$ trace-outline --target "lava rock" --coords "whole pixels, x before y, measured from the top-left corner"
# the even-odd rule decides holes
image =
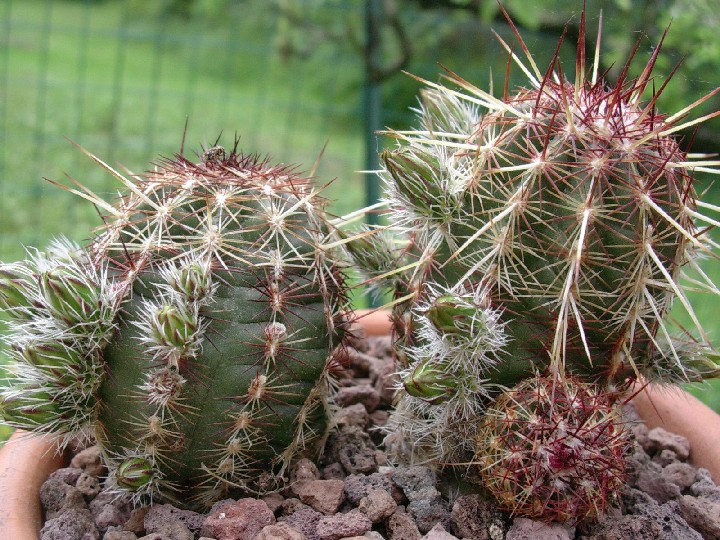
[[[430,529],[426,535],[422,537],[422,540],[458,540],[457,537],[447,532],[443,526],[438,522],[432,529]]]
[[[335,394],[334,401],[342,407],[346,407],[357,404],[362,404],[368,413],[372,412],[380,406],[381,397],[374,387],[368,384],[361,384],[342,388]]]
[[[72,467],[81,469],[90,476],[101,477],[105,474],[105,468],[102,463],[101,458],[100,446],[94,445],[77,453],[72,459],[70,465]]]
[[[365,430],[370,422],[370,417],[366,408],[362,403],[357,403],[341,408],[338,412],[335,420],[339,426],[355,426]]]
[[[392,515],[397,508],[397,504],[388,491],[381,489],[371,489],[368,494],[359,501],[358,509],[370,519],[374,523],[378,523],[386,519]]]
[[[369,518],[357,510],[353,510],[344,514],[337,514],[321,518],[317,523],[315,532],[318,540],[339,540],[343,538],[362,535],[371,529],[372,523]]]
[[[685,460],[689,457],[690,449],[690,445],[688,439],[683,436],[669,432],[660,426],[652,429],[648,431],[646,451],[650,454],[658,453],[664,450],[670,450],[674,452],[678,459]]]
[[[53,479],[59,480],[69,485],[74,486],[79,478],[83,472],[82,468],[70,467],[61,468],[53,472],[48,476],[48,480]]]
[[[720,503],[714,502],[701,498],[686,495],[680,498],[679,503],[680,510],[683,517],[688,524],[700,533],[705,540],[715,540],[720,539]]]
[[[295,488],[305,482],[320,479],[320,473],[317,466],[313,462],[306,458],[301,458],[292,468],[290,476],[290,482],[291,490],[297,495],[294,488]]]
[[[78,477],[75,485],[78,490],[85,496],[88,498],[93,498],[99,494],[101,490],[101,483],[97,476],[92,476],[84,472]]]
[[[96,527],[91,514],[87,508],[69,508],[56,516],[46,521],[40,532],[40,540],[100,540],[100,534]]]
[[[127,531],[113,527],[112,529],[109,528],[102,538],[105,540],[137,540],[137,536],[133,532]]]
[[[308,507],[304,508],[301,508],[289,515],[284,516],[279,519],[280,523],[285,523],[290,527],[304,534],[308,540],[317,540],[318,538],[315,533],[317,524],[324,515]]]
[[[695,482],[695,478],[697,474],[697,469],[688,463],[680,462],[672,463],[662,469],[662,475],[665,480],[677,486],[682,491],[686,490]]]
[[[515,518],[506,535],[506,540],[569,540],[572,538],[570,533],[566,527],[560,524],[552,523],[548,524],[525,518]]]
[[[392,496],[393,490],[393,483],[387,475],[379,473],[374,473],[369,475],[361,475],[355,474],[347,476],[344,481],[344,490],[346,498],[350,503],[356,506],[360,503],[361,499],[369,494],[373,489],[382,489]]]
[[[214,537],[218,540],[253,540],[265,526],[276,522],[274,515],[263,501],[250,498],[243,498],[236,501],[225,501],[219,505],[215,505],[214,509],[206,519],[202,528],[202,535]]]
[[[398,509],[387,521],[387,528],[390,540],[419,540],[421,535],[413,519],[405,512]]]
[[[499,538],[504,538],[504,524],[501,513],[495,504],[478,494],[461,495],[456,499],[451,510],[451,531],[460,538],[471,538],[475,540],[495,540]]]
[[[435,473],[427,467],[421,466],[412,466],[410,467],[398,467],[392,475],[393,482],[403,490],[408,499],[412,500],[414,493],[426,488],[430,488],[435,489],[437,477]]]
[[[297,493],[300,500],[317,511],[327,515],[335,513],[343,502],[344,496],[344,480],[313,480],[301,484],[297,489]]]
[[[663,530],[661,525],[655,521],[645,516],[624,515],[620,516],[615,516],[611,519],[604,520],[597,528],[591,536],[582,536],[583,540],[656,540],[663,537]]]
[[[704,468],[698,468],[696,474],[695,481],[688,490],[689,494],[694,496],[701,497],[714,502],[720,502],[720,486],[718,486],[714,483],[708,470]]]
[[[660,504],[664,504],[670,500],[678,498],[681,494],[681,490],[676,484],[669,481],[661,472],[657,472],[649,469],[644,469],[639,475],[637,481],[637,487],[644,492],[648,494]]]
[[[168,522],[179,521],[189,530],[193,533],[199,533],[203,526],[206,518],[199,513],[188,510],[181,510],[169,504],[156,504],[149,508],[144,517],[144,527],[147,532],[160,532],[163,525]]]
[[[339,431],[331,435],[328,445],[327,459],[332,462],[339,462],[347,474],[369,474],[377,471],[378,465],[376,457],[377,450],[368,433],[356,426],[342,426]]]
[[[407,506],[407,510],[415,519],[417,527],[421,533],[426,533],[430,531],[436,523],[440,523],[445,527],[450,528],[450,513],[445,502],[437,489],[428,487],[412,492],[407,497],[411,500]]]
[[[268,525],[261,530],[256,539],[257,540],[305,540],[306,536],[300,532],[291,527],[286,523],[282,522],[277,524]]]
[[[59,478],[52,478],[44,482],[40,490],[40,500],[48,519],[52,519],[69,510],[87,509],[87,505],[82,494],[77,488],[66,483]]]
[[[655,504],[638,504],[635,511],[639,514],[650,518],[661,526],[663,533],[657,540],[702,540],[701,534],[693,529],[681,516],[678,502],[673,500],[661,505]]]

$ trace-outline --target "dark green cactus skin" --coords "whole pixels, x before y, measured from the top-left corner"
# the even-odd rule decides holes
[[[144,383],[148,373],[156,368],[151,358],[137,348],[141,331],[132,324],[142,309],[143,290],[136,286],[133,297],[123,304],[119,332],[103,353],[108,374],[99,390],[100,409],[97,435],[112,453],[119,451],[126,455],[144,455],[151,450],[138,449],[138,441],[158,446],[156,451],[171,463],[163,471],[163,482],[170,486],[181,486],[182,497],[207,496],[208,476],[204,467],[219,466],[224,447],[230,443],[234,419],[251,409],[254,423],[240,433],[253,441],[244,441],[242,469],[233,476],[216,473],[237,483],[241,478],[248,482],[248,488],[261,489],[255,483],[274,461],[293,445],[307,446],[309,452],[324,434],[328,413],[321,399],[327,389],[317,381],[324,381],[331,341],[319,292],[302,299],[302,303],[282,318],[297,343],[276,359],[277,365],[271,369],[265,356],[264,331],[268,321],[268,300],[257,288],[256,276],[223,272],[222,279],[227,281],[200,315],[209,322],[205,331],[207,344],[200,355],[180,363],[178,373],[188,380],[178,396],[177,411],[170,407],[166,413],[173,419],[168,429],[177,433],[163,441],[158,435],[152,436],[151,417],[157,414],[157,407],[135,389]],[[271,382],[265,396],[255,402],[248,395],[251,385],[258,375],[265,375]],[[307,439],[296,441],[298,416],[303,412]]]
[[[72,328],[96,328],[96,322],[70,322],[68,346],[86,350],[93,360],[81,376],[90,381],[79,389],[67,384],[64,375],[41,373],[19,353],[15,355],[16,373],[0,402],[6,421],[13,426],[65,436],[86,432],[97,439],[117,488],[134,492],[136,496],[171,500],[190,507],[206,507],[233,489],[257,494],[276,488],[291,460],[317,452],[327,432],[333,355],[344,343],[347,309],[340,263],[322,246],[330,234],[321,199],[306,180],[287,169],[215,147],[197,164],[180,157],[162,162],[154,172],[128,180],[106,166],[128,186],[129,194],[113,206],[97,201],[108,213],[105,226],[76,265],[89,275],[98,268],[94,297],[102,309],[104,330],[90,340]],[[40,317],[29,305],[38,304],[52,324],[58,324],[50,300],[32,287],[33,279],[43,280],[36,263],[5,265],[6,280],[1,298],[10,317],[10,338],[24,351],[28,342],[55,343],[57,338],[37,325],[22,322]],[[62,404],[61,413],[47,418],[43,396],[52,404]],[[50,274],[63,270],[63,258],[49,258]],[[23,401],[22,390],[38,386],[38,399]],[[64,302],[59,312],[78,311],[76,303]],[[11,281],[18,272],[31,276],[27,282]],[[63,299],[74,287],[60,288],[56,294]],[[24,287],[34,290],[23,296]]]

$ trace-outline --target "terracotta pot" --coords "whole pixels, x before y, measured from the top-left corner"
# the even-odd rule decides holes
[[[34,437],[17,430],[0,450],[0,538],[10,540],[38,540],[43,517],[39,497],[40,487],[50,473],[66,464],[65,456],[59,452],[55,443],[47,437]]]
[[[56,444],[44,437],[30,437],[17,431],[0,451],[0,540],[37,540],[42,522],[42,514],[39,498],[39,489],[49,473],[66,464],[64,456],[58,454]],[[649,427],[664,427],[669,431],[685,435],[691,443],[691,460],[694,464],[708,469],[716,483],[720,483],[720,416],[695,398],[680,389],[667,390],[650,385],[633,400],[639,412]],[[363,327],[367,336],[388,335],[391,325],[387,312],[362,310],[358,312],[358,321]]]

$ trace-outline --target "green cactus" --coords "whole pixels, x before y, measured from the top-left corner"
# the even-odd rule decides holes
[[[317,451],[327,431],[333,354],[344,345],[347,307],[341,263],[324,246],[332,237],[323,210],[324,201],[308,181],[287,168],[213,146],[196,164],[181,156],[161,162],[151,174],[126,178],[94,157],[123,183],[129,192],[113,206],[86,191],[76,192],[106,212],[104,226],[85,250],[66,241],[56,242],[45,252],[32,251],[27,260],[0,266],[0,302],[9,320],[7,338],[12,359],[10,384],[1,390],[0,409],[8,425],[56,436],[64,441],[81,434],[98,441],[114,484],[137,497],[169,500],[192,507],[208,506],[232,489],[258,493],[274,488],[292,459]]]
[[[483,416],[500,393],[541,375],[579,381],[591,394],[606,394],[609,400],[619,400],[630,382],[639,378],[664,382],[693,381],[720,374],[718,367],[709,357],[711,347],[679,281],[685,268],[700,274],[699,285],[715,294],[719,292],[698,266],[697,259],[714,248],[705,226],[719,223],[697,209],[719,210],[698,200],[693,186],[693,171],[718,164],[689,155],[674,138],[674,133],[707,118],[685,121],[686,114],[713,94],[668,117],[655,111],[657,94],[646,97],[659,46],[638,78],[629,80],[626,66],[614,86],[598,77],[598,51],[593,69],[585,70],[585,20],[581,19],[575,81],[565,80],[557,54],[543,74],[516,31],[525,62],[502,42],[529,79],[529,86],[497,97],[450,73],[448,86],[425,81],[418,110],[419,128],[390,134],[399,144],[381,155],[392,230],[406,238],[404,249],[396,250],[395,272],[380,274],[394,292],[395,351],[403,370],[403,387],[390,422],[387,443],[398,456],[440,466],[478,462],[476,445]],[[665,317],[674,299],[683,305],[697,329],[695,337],[675,331]],[[373,263],[384,257],[356,257],[370,278],[379,274]],[[371,249],[388,252],[380,241]]]

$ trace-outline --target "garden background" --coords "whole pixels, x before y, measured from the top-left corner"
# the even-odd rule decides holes
[[[508,59],[491,30],[513,43],[512,31],[493,0],[0,0],[0,261],[22,258],[25,246],[42,246],[59,233],[82,242],[101,221],[93,207],[43,179],[69,184],[75,180],[111,200],[120,186],[70,142],[75,142],[114,166],[142,173],[159,156],[170,156],[180,150],[186,123],[185,154],[191,156],[218,141],[227,146],[238,136],[240,149],[309,170],[322,153],[316,173],[318,183],[332,182],[325,191],[333,212],[341,216],[379,197],[376,176],[360,172],[377,168],[377,150],[388,143],[375,133],[387,125],[401,130],[410,126],[419,83],[402,70],[436,81],[443,66],[482,87],[503,85]],[[589,48],[594,47],[601,12],[603,17],[601,68],[610,80],[617,77],[635,44],[639,47],[629,71],[637,76],[672,21],[655,72],[654,88],[660,88],[677,62],[683,61],[658,101],[658,110],[675,112],[720,84],[720,12],[711,0],[587,0]],[[542,70],[565,29],[564,71],[572,74],[581,0],[504,1]],[[720,152],[720,120],[714,119],[681,135],[694,152]],[[698,314],[717,346],[720,342],[720,324],[716,298],[695,296]],[[720,412],[720,384],[693,390]],[[720,190],[701,175],[699,187],[710,201],[720,203]],[[692,113],[697,117],[720,108],[717,95]],[[709,259],[704,265],[720,284],[720,263]],[[523,73],[517,67],[510,72],[510,86],[523,84]]]

